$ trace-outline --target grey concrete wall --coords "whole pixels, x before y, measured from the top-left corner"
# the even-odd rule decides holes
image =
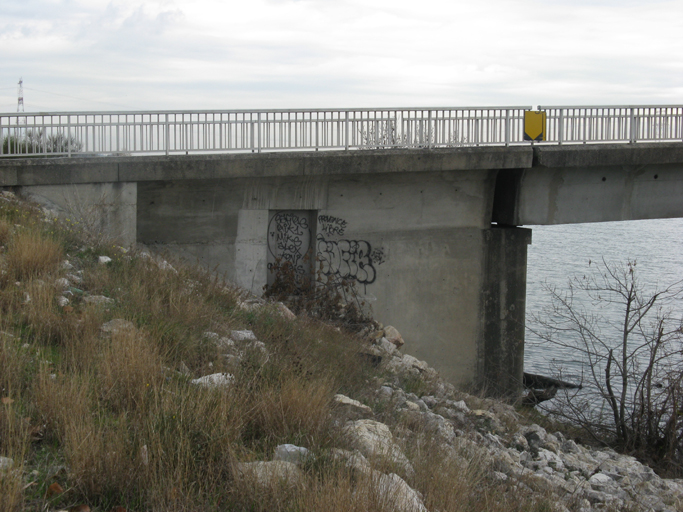
[[[501,198],[493,219],[508,225],[540,225],[683,217],[683,164],[653,164],[651,165],[597,166],[585,168],[562,167],[556,168],[537,167],[507,173],[499,185],[498,193]],[[500,190],[504,182],[506,189]]]
[[[55,185],[41,185],[17,187],[16,191],[20,196],[40,204],[57,215],[68,219],[79,227],[97,236],[103,235],[127,246],[134,244],[136,240],[137,202],[137,183],[118,182],[116,183],[102,183]]]
[[[496,171],[456,171],[423,173],[388,173],[322,177],[268,177],[247,179],[140,182],[138,194],[138,242],[171,250],[191,258],[195,257],[210,268],[218,267],[239,285],[260,295],[267,278],[268,240],[268,221],[276,211],[311,211],[318,221],[313,232],[313,249],[331,264],[326,269],[343,277],[356,277],[359,291],[372,306],[376,319],[395,325],[407,341],[406,350],[417,357],[428,360],[454,382],[470,382],[477,377],[479,332],[480,294],[484,277],[484,233],[489,227]]]

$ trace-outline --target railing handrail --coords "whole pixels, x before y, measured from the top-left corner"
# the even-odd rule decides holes
[[[373,108],[369,107],[355,108],[299,108],[277,109],[208,109],[186,110],[128,110],[106,111],[61,111],[39,112],[0,112],[0,117],[50,116],[83,115],[116,115],[173,114],[252,113],[321,112],[346,112],[417,111],[423,112],[427,111],[466,110],[530,110],[531,106],[470,106],[466,107],[381,107]]]
[[[563,144],[654,141],[683,141],[683,105],[594,105],[548,106],[537,107],[546,112],[543,142],[525,140],[525,112],[533,108],[529,106],[411,107],[301,109],[167,110],[81,111],[0,113],[0,157],[23,155],[121,154],[186,153],[209,152],[378,149],[531,144]]]

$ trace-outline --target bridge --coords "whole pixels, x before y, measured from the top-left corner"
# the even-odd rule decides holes
[[[395,325],[408,341],[407,351],[428,361],[453,382],[474,383],[502,393],[518,389],[523,369],[526,255],[532,232],[525,225],[683,217],[683,107],[642,107],[546,107],[546,142],[524,142],[524,107],[456,109],[281,111],[202,113],[140,113],[0,114],[4,153],[0,159],[0,184],[62,212],[77,210],[96,214],[103,229],[127,243],[137,242],[173,252],[222,271],[244,288],[259,294],[272,275],[268,269],[278,257],[288,259],[302,272],[312,272],[304,255],[314,253],[326,275],[354,278],[379,320]]]

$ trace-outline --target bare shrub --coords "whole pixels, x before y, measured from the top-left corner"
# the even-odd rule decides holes
[[[290,262],[276,261],[271,270],[275,275],[275,279],[272,285],[264,287],[265,296],[285,303],[297,314],[304,313],[314,318],[330,323],[343,326],[352,331],[358,331],[372,322],[370,309],[361,298],[354,279],[342,279],[335,275],[325,276],[318,267],[315,277],[299,274]]]
[[[624,264],[610,264],[604,262],[584,275],[571,279],[565,292],[547,286],[552,302],[543,315],[533,318],[530,331],[541,340],[571,351],[583,359],[583,371],[586,384],[581,391],[566,390],[546,406],[549,412],[577,424],[597,441],[612,442],[622,449],[639,453],[641,457],[653,460],[661,468],[680,473],[683,469],[683,416],[679,413],[683,400],[683,326],[680,307],[683,296],[683,280],[663,289],[646,291],[638,280],[635,261]]]

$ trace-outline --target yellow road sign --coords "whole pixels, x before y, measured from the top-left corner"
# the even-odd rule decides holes
[[[546,141],[546,111],[524,111],[524,140],[537,141]]]

